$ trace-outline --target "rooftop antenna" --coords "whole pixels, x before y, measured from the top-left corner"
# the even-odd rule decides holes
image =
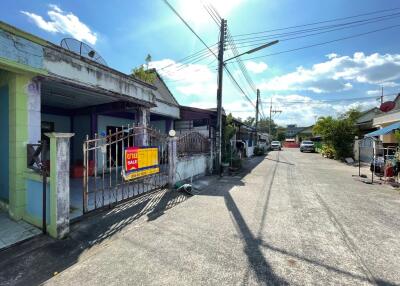
[[[107,64],[104,59],[100,56],[100,54],[91,47],[85,43],[75,39],[71,38],[65,38],[61,40],[60,46],[63,48],[68,50],[81,56],[89,59],[103,65],[107,66]]]

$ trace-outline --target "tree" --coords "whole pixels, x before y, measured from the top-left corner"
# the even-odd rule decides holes
[[[278,131],[276,137],[277,140],[280,141],[284,141],[286,137],[285,134],[286,133],[282,131]]]
[[[321,136],[325,144],[330,147],[334,150],[334,155],[336,159],[342,159],[346,157],[351,157],[353,154],[353,146],[354,138],[357,134],[357,129],[355,125],[356,120],[361,113],[357,109],[350,109],[350,110],[342,114],[337,118],[334,118],[330,116],[326,117],[320,117],[317,121],[313,128],[313,134]]]
[[[248,117],[246,117],[248,118],[244,120],[243,123],[249,126],[254,126],[255,124],[255,118],[250,116]]]
[[[223,125],[222,134],[222,140],[221,144],[222,150],[222,161],[224,162],[228,162],[228,161],[231,157],[231,151],[232,153],[230,142],[231,138],[235,135],[236,131],[236,129],[234,125],[234,120],[233,116],[230,112],[226,117],[226,118]]]
[[[149,64],[151,61],[151,56],[149,53],[145,59],[146,64],[139,67],[133,69],[132,72],[132,76],[148,83],[153,84],[156,78],[156,71],[153,69],[149,69]]]

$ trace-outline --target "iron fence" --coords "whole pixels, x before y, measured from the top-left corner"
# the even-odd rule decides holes
[[[94,139],[87,138],[83,144],[83,161],[84,166],[83,187],[83,209],[85,213],[92,210],[107,206],[113,205],[125,200],[149,191],[166,186],[168,181],[168,151],[167,136],[153,129],[141,126],[131,126],[123,126],[114,132],[109,131],[109,133],[102,136],[95,134]],[[157,148],[158,156],[158,166],[159,170],[156,174],[146,175],[136,179],[128,180],[124,179],[124,150],[131,147],[147,148],[152,147]]]
[[[199,154],[205,154],[210,152],[211,150],[211,144],[210,139],[209,139],[200,133],[198,132],[193,131],[185,134],[179,137],[177,141],[177,151],[178,157],[182,157],[194,155]]]

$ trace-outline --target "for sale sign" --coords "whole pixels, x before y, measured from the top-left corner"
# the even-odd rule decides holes
[[[130,180],[149,175],[154,174],[159,172],[158,157],[158,147],[130,147],[125,149],[124,155],[125,167],[123,172],[123,176],[125,180]]]
[[[139,168],[138,159],[138,152],[139,148],[137,147],[130,147],[125,150],[125,171],[128,172],[133,170],[137,170]]]

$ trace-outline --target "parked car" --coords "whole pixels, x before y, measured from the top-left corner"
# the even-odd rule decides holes
[[[271,145],[271,150],[281,150],[281,142],[279,141],[272,141],[270,147]]]
[[[315,147],[314,142],[310,141],[302,141],[300,145],[300,151],[303,152],[307,151],[310,152],[315,152]]]

